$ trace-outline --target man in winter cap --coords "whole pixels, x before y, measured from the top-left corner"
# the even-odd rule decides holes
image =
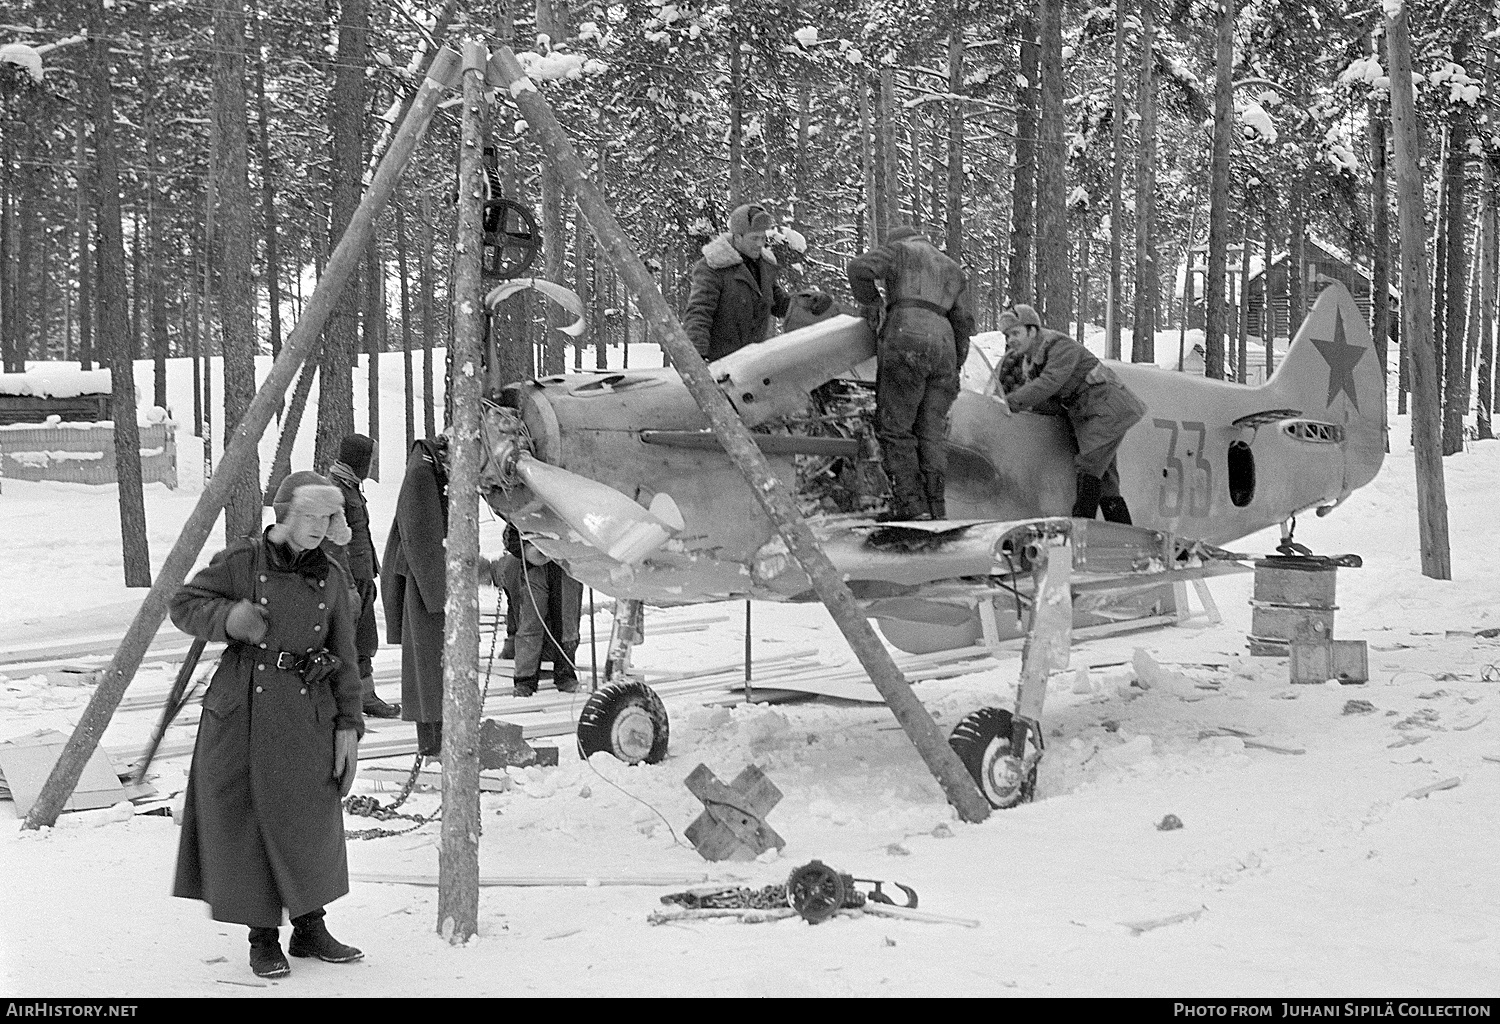
[[[778,268],[776,259],[766,244],[766,232],[775,225],[771,214],[758,204],[744,204],[731,211],[728,230],[702,247],[703,256],[692,269],[690,297],[682,321],[683,329],[704,359],[711,362],[750,344],[764,341],[771,329],[771,317],[786,317],[791,300],[777,280]]]
[[[1076,460],[1077,483],[1073,517],[1093,519],[1101,510],[1106,521],[1131,524],[1129,507],[1121,494],[1116,460],[1118,448],[1127,430],[1143,417],[1146,406],[1096,357],[1066,334],[1043,328],[1037,310],[1023,303],[1014,307],[1014,322],[1006,326],[1007,348],[1021,353],[1021,385],[1008,392],[1005,399],[1012,410],[1047,412],[1049,404],[1061,408],[1072,424],[1078,447]]]

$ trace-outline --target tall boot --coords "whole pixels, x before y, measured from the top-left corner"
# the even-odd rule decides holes
[[[344,963],[359,960],[365,955],[361,950],[339,942],[330,935],[324,922],[324,910],[320,908],[292,919],[293,933],[287,950],[293,957],[313,957],[331,963]]]
[[[927,509],[934,520],[945,520],[947,516],[945,496],[945,478],[943,473],[937,472],[926,472],[923,478]]]
[[[291,970],[279,943],[279,929],[275,927],[264,928],[250,927],[249,932],[250,951],[249,960],[253,973],[258,977],[274,978],[287,975]]]
[[[1072,510],[1072,517],[1091,520],[1095,518],[1099,508],[1102,482],[1099,477],[1080,472],[1077,475],[1077,491],[1074,506]]]
[[[577,692],[579,685],[575,662],[577,643],[564,643],[554,649],[553,668],[554,685],[559,692]]]
[[[1126,502],[1123,496],[1116,495],[1112,496],[1104,496],[1099,499],[1100,510],[1105,521],[1127,525],[1132,525],[1132,519]]]

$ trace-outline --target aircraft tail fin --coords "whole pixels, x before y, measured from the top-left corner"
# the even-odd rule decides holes
[[[1292,341],[1284,359],[1263,389],[1277,398],[1275,404],[1297,408],[1303,419],[1342,427],[1347,454],[1345,486],[1351,490],[1371,480],[1384,460],[1386,415],[1385,379],[1368,325],[1350,293],[1339,283],[1324,288]]]

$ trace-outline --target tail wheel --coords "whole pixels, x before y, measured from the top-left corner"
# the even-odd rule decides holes
[[[1023,801],[1034,786],[1034,777],[1024,769],[1021,759],[1012,752],[1012,717],[1009,711],[985,706],[964,717],[955,727],[948,742],[992,806],[996,808],[1009,808]]]
[[[660,762],[667,754],[669,735],[668,714],[658,695],[644,683],[636,681],[610,683],[589,697],[580,715],[577,728],[577,739],[580,756],[587,758],[597,752],[606,751],[627,764]]]

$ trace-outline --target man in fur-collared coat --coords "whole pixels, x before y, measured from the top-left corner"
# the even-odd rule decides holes
[[[703,359],[712,362],[752,343],[764,341],[770,332],[772,316],[785,317],[791,300],[777,280],[779,266],[766,243],[766,232],[775,225],[771,216],[763,207],[749,203],[736,208],[729,217],[729,232],[713,239],[701,249],[704,255],[691,270],[691,292],[681,325]]]
[[[363,724],[349,578],[319,546],[325,536],[348,543],[341,492],[318,474],[302,471],[287,475],[274,497],[277,520],[262,536],[236,541],[176,592],[169,607],[173,624],[196,637],[228,644],[206,693],[185,798],[173,895],[209,902],[213,919],[250,926],[251,968],[261,977],[277,977],[290,971],[277,936],[284,909],[293,921],[290,955],[339,962],[358,960],[363,953],[332,938],[323,922],[323,907],[349,890],[341,800],[353,783]]]
[[[447,438],[417,440],[412,446],[383,560],[380,589],[386,617],[388,641],[402,643],[402,718],[415,723],[420,754],[432,756],[440,755],[443,712],[443,667],[446,579],[445,547],[448,513]]]

